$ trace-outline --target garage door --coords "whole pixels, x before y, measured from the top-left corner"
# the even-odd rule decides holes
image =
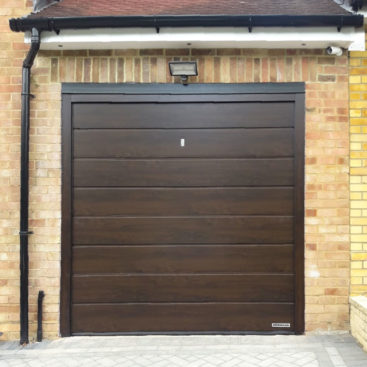
[[[63,107],[63,239],[61,327],[63,335],[111,333],[154,333],[303,332],[303,209],[304,101],[303,85],[283,85],[205,86],[139,86],[120,86],[111,93],[101,91],[101,86],[90,86],[76,93],[72,85],[64,86]]]

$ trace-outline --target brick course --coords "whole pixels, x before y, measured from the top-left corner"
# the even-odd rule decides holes
[[[356,296],[351,298],[350,302],[351,304],[351,332],[352,334],[364,348],[367,352],[367,298],[363,296]]]
[[[350,186],[351,208],[350,214],[351,234],[351,296],[367,295],[367,191],[367,102],[367,51],[365,52],[351,52],[350,55],[350,159]]]
[[[349,215],[349,147],[348,64],[347,56],[333,57],[325,55],[323,50],[242,50],[236,49],[214,50],[174,50],[139,50],[40,51],[32,71],[32,92],[36,96],[31,105],[30,158],[30,229],[35,232],[30,238],[30,337],[35,338],[36,322],[36,297],[40,289],[45,290],[45,338],[58,337],[59,327],[60,238],[61,167],[60,108],[62,82],[156,82],[165,83],[180,82],[169,75],[167,64],[169,60],[198,60],[199,76],[190,81],[231,83],[252,82],[306,82],[306,211],[305,215],[306,299],[306,331],[325,330],[344,330],[349,328],[349,315],[348,304],[350,268]],[[4,334],[1,339],[17,339],[19,335],[19,217],[19,174],[21,65],[28,46],[23,45],[23,35],[11,33],[7,25],[8,17],[26,15],[25,1],[18,1],[9,8],[1,7],[0,95],[0,202],[2,206],[0,213],[0,329]],[[363,232],[356,235],[364,236]]]

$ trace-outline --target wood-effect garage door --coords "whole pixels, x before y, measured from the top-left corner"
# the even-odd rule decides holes
[[[304,86],[299,84],[266,85],[262,85],[118,86],[109,94],[108,86],[64,86],[63,101],[63,213],[61,335],[111,333],[150,333],[303,332],[303,250]]]

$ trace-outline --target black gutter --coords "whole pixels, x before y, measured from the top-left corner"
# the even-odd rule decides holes
[[[20,280],[20,345],[29,343],[28,310],[28,276],[29,268],[28,245],[28,236],[33,232],[29,232],[28,222],[29,206],[29,137],[30,115],[30,74],[33,63],[40,47],[40,33],[37,29],[32,28],[31,46],[27,55],[23,63],[22,76],[21,111],[21,145],[20,190]]]
[[[64,29],[110,28],[141,27],[159,28],[164,27],[244,27],[251,29],[254,27],[328,27],[335,26],[340,30],[343,26],[363,27],[363,15],[298,15],[296,16],[286,15],[217,15],[213,16],[207,15],[184,16],[112,16],[90,17],[67,17],[45,18],[30,18],[30,17],[10,19],[10,29],[16,32],[24,32],[36,28],[40,31],[58,31]]]

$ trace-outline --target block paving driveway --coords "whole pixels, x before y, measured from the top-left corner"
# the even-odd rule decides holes
[[[106,337],[75,337],[39,343],[33,343],[25,347],[21,347],[15,342],[6,342],[0,343],[0,367],[36,367],[40,366],[55,367],[108,367],[117,366],[140,367],[210,367],[214,366],[227,367],[298,367],[367,367],[367,355],[349,334],[345,334],[340,335],[304,336],[128,336]]]

